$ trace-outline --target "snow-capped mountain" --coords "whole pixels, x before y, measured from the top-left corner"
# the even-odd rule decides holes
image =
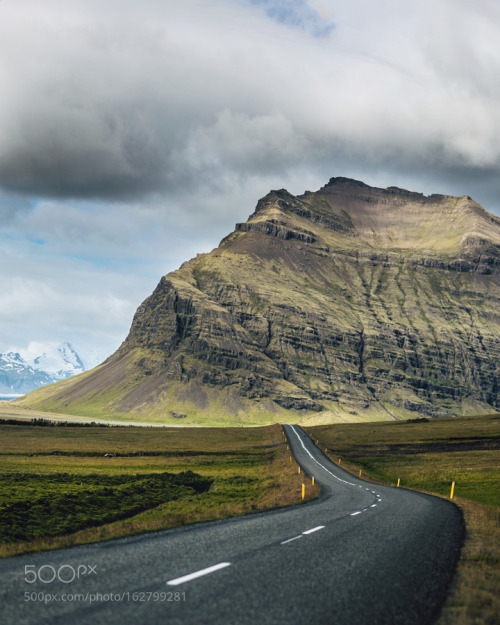
[[[39,355],[33,356],[33,344],[29,345],[31,349],[22,355],[17,352],[11,352],[4,354],[0,354],[0,393],[4,395],[11,395],[24,394],[33,390],[72,376],[85,370],[82,361],[72,346],[68,342],[58,346],[39,344],[40,351]]]
[[[28,363],[33,369],[51,374],[58,379],[63,379],[84,371],[84,366],[80,358],[70,343],[65,343],[54,348],[45,346],[43,353],[31,360],[27,359]]]

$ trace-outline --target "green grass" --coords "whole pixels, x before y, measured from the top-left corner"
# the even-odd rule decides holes
[[[344,424],[306,428],[310,434],[336,463],[340,459],[343,466],[357,475],[361,469],[364,478],[395,485],[400,478],[401,486],[450,497],[451,483],[455,482],[455,502],[463,511],[467,532],[466,540],[450,595],[437,625],[498,625],[500,610],[498,590],[500,583],[500,464],[498,451],[500,447],[500,414],[483,416],[428,420],[420,419],[410,422],[358,424]]]
[[[247,513],[256,510],[301,502],[301,479],[289,457],[280,425],[257,428],[169,428],[68,426],[62,427],[46,427],[0,424],[0,556],[73,545]],[[315,497],[320,490],[308,484],[307,498]]]
[[[164,473],[129,475],[75,475],[63,473],[49,474],[18,473],[2,475],[0,517],[0,541],[7,543],[32,540],[42,537],[50,537],[67,534],[129,517],[172,500],[191,494],[208,490],[212,481],[190,472],[185,472],[175,475]]]
[[[403,456],[395,455],[388,458],[357,458],[357,464],[367,473],[387,482],[395,483],[400,478],[401,485],[446,496],[450,494],[452,482],[455,482],[455,495],[469,500],[488,505],[500,506],[498,451],[472,451],[470,452],[452,452],[446,453],[446,457],[439,453],[427,453],[423,452],[410,456]],[[429,467],[424,467],[422,463],[428,463]]]
[[[360,470],[386,483],[396,483],[399,478],[402,485],[447,496],[450,492],[451,483],[455,482],[455,495],[482,504],[500,506],[500,493],[498,487],[500,480],[500,465],[497,452],[500,448],[500,415],[479,416],[411,422],[361,424],[345,424],[333,426],[320,426],[311,428],[312,435],[321,441],[322,446],[332,450],[334,458],[340,457],[356,471]]]
[[[52,400],[49,395],[55,388],[44,387],[23,398],[10,402],[4,402],[0,407],[0,417],[3,413],[14,417],[16,412],[32,416],[50,416],[86,418],[90,420],[113,420],[124,424],[139,423],[210,427],[238,427],[243,426],[254,427],[270,425],[279,421],[286,421],[291,416],[287,410],[269,402],[256,402],[240,397],[236,403],[229,391],[210,388],[203,388],[206,395],[206,402],[199,403],[197,399],[197,384],[178,384],[162,393],[160,402],[132,411],[115,409],[110,406],[120,403],[120,399],[136,386],[137,380],[128,379],[120,385],[89,399],[85,397],[71,402],[62,409],[59,403]],[[182,421],[171,416],[171,410],[188,415]],[[23,402],[29,402],[37,396],[37,407],[33,409]],[[178,400],[179,388],[183,393],[183,401]],[[187,356],[184,360],[186,367],[191,361]]]

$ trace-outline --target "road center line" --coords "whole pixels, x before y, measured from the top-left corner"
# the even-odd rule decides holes
[[[281,542],[282,545],[296,540],[303,537],[301,536],[303,535],[298,535],[300,536],[297,536],[287,540]]]
[[[307,535],[322,529],[326,526],[317,526],[317,527],[310,529],[306,531],[302,532],[302,534]]]
[[[166,582],[167,585],[175,586],[191,581],[195,579],[212,573],[225,567],[230,566],[231,563],[227,562],[222,562],[212,566],[192,573],[172,580]]]
[[[354,516],[362,513],[362,511],[358,511],[350,514],[352,515],[350,516]]]
[[[355,486],[355,483],[350,483],[337,476],[330,471],[313,456],[305,446],[303,441],[301,437],[296,430],[294,426],[290,425],[290,428],[296,436],[303,449],[314,462],[331,476],[337,480],[341,482]],[[361,485],[357,485],[361,488],[366,488],[367,492],[371,490]],[[362,512],[356,512],[350,515],[353,516]],[[381,501],[379,495],[377,495],[379,501]],[[373,491],[370,491],[375,494],[377,494]]]
[[[337,480],[341,482],[344,482],[344,480],[335,475],[319,462],[318,462],[305,446],[304,443],[298,433],[295,429],[294,426],[291,425],[289,426],[297,437],[300,443],[304,450],[313,461],[331,476]]]

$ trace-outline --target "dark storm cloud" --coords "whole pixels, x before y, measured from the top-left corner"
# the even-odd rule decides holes
[[[500,120],[498,76],[498,9],[489,2],[420,2],[400,3],[390,0],[375,4],[365,0],[313,1],[191,0],[187,2],[112,0],[106,3],[67,1],[31,2],[1,4],[2,96],[1,104],[0,183],[4,189],[40,196],[127,200],[156,193],[203,192],[207,189],[230,192],[249,178],[265,182],[269,176],[309,175],[316,168],[335,174],[334,166],[353,163],[372,172],[389,168],[396,178],[411,167],[447,181],[463,179],[463,171],[470,171],[472,181],[500,168]],[[314,36],[319,25],[337,24],[328,38]]]

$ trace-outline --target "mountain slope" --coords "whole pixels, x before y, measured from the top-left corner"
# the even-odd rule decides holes
[[[32,406],[89,414],[142,414],[162,418],[186,413],[187,422],[217,417],[246,422],[278,418],[285,410],[296,410],[302,418],[316,413],[315,420],[383,418],[399,418],[423,414],[439,416],[498,410],[500,382],[500,221],[468,197],[426,196],[395,188],[379,189],[346,178],[332,178],[324,188],[295,197],[284,190],[271,192],[259,202],[254,213],[209,254],[199,255],[162,279],[153,294],[137,309],[129,335],[118,351],[97,369],[26,399]]]

